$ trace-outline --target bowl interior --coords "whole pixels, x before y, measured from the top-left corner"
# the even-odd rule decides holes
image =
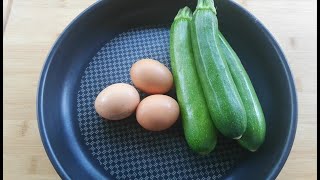
[[[219,136],[218,144],[214,152],[204,157],[196,154],[189,150],[185,141],[180,121],[164,132],[157,133],[145,131],[136,121],[134,115],[122,121],[116,122],[105,122],[95,112],[93,103],[98,93],[108,85],[119,82],[132,83],[129,76],[129,71],[132,64],[140,58],[153,58],[160,61],[170,68],[169,45],[169,28],[178,9],[187,5],[194,8],[196,1],[155,1],[137,0],[133,2],[128,0],[118,0],[116,1],[101,1],[95,4],[82,14],[66,29],[53,48],[44,67],[39,88],[38,104],[39,126],[43,142],[49,157],[58,172],[62,177],[75,179],[101,178],[132,179],[169,179],[173,178],[182,179],[191,179],[202,178],[206,179],[233,178],[275,178],[281,169],[290,151],[295,132],[296,120],[296,102],[293,82],[288,66],[282,53],[277,44],[264,27],[251,15],[231,1],[219,0],[215,1],[217,8],[220,29],[239,56],[250,77],[262,106],[265,115],[267,128],[266,140],[262,147],[255,153],[249,153],[238,145],[235,141]],[[173,89],[169,94],[175,98],[175,93]],[[142,98],[146,95],[141,93]]]

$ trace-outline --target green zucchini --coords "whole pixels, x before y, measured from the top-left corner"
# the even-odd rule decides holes
[[[189,27],[191,22],[192,15],[191,11],[187,6],[178,12],[171,27],[170,34],[170,50],[171,64],[176,90],[177,98],[180,108],[185,138],[190,148],[200,154],[208,154],[215,148],[217,141],[216,131],[207,108],[204,96],[194,64],[194,57],[192,49],[190,31]]]
[[[193,49],[195,57],[196,67],[203,90],[206,98],[206,102],[211,116],[214,122],[215,127],[224,135],[230,138],[239,139],[246,130],[247,122],[246,113],[241,99],[239,93],[233,80],[227,65],[221,54],[219,49],[218,22],[214,5],[213,0],[198,0],[198,4],[194,13],[191,25],[191,33]]]
[[[220,42],[221,52],[226,61],[232,76],[245,108],[247,117],[247,129],[243,135],[238,141],[240,145],[249,150],[254,152],[259,148],[264,141],[266,128],[265,120],[263,112],[260,103],[253,86],[250,79],[239,58],[235,52],[225,38],[221,32],[219,32],[219,36]]]

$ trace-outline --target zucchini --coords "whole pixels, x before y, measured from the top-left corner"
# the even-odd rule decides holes
[[[241,99],[226,63],[221,54],[219,48],[218,23],[216,12],[213,1],[211,0],[198,0],[198,4],[194,13],[191,25],[191,33],[193,49],[195,57],[196,67],[203,90],[206,98],[206,102],[211,116],[214,122],[215,127],[225,136],[235,139],[239,139],[246,130],[247,122],[246,113]]]
[[[195,67],[194,62],[194,57],[192,49],[190,33],[189,27],[191,22],[192,14],[191,10],[187,6],[178,12],[171,27],[170,34],[170,49],[171,65],[176,89],[177,99],[179,103],[182,118],[182,122],[186,141],[192,150],[200,154],[208,154],[215,148],[217,141],[216,130],[211,119],[205,100]]]
[[[225,38],[221,32],[219,32],[219,36],[220,42],[221,52],[226,61],[241,98],[245,108],[247,117],[247,128],[245,132],[242,137],[238,141],[240,145],[249,150],[254,152],[259,148],[264,141],[266,128],[265,119],[261,106],[253,86],[250,79],[239,58],[235,52]]]

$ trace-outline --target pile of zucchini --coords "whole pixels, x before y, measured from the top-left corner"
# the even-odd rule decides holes
[[[265,132],[266,128],[264,115],[255,91],[250,79],[237,55],[219,30],[217,15],[213,0],[198,0],[198,4],[194,13],[187,7],[180,9],[173,22],[170,33],[170,47],[171,65],[177,93],[177,97],[181,113],[184,132],[187,143],[191,149],[200,154],[208,154],[214,149],[217,143],[217,133],[219,132],[225,136],[237,140],[241,146],[253,152],[259,148],[265,139]]]

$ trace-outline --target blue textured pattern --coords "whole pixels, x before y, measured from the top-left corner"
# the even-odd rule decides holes
[[[135,120],[134,115],[125,120],[119,121],[107,122],[98,116],[94,108],[94,101],[99,92],[109,85],[121,82],[132,84],[129,73],[131,65],[136,61],[142,58],[152,58],[158,60],[170,68],[169,45],[169,26],[157,26],[132,29],[119,35],[115,38],[103,46],[92,59],[82,76],[77,98],[77,106],[79,126],[83,138],[93,157],[99,161],[100,165],[116,179],[220,179],[230,171],[240,160],[245,153],[243,149],[237,145],[234,141],[220,137],[216,149],[209,156],[201,156],[194,153],[189,149],[185,141],[180,120],[171,128],[163,132],[150,132],[143,129]]]

